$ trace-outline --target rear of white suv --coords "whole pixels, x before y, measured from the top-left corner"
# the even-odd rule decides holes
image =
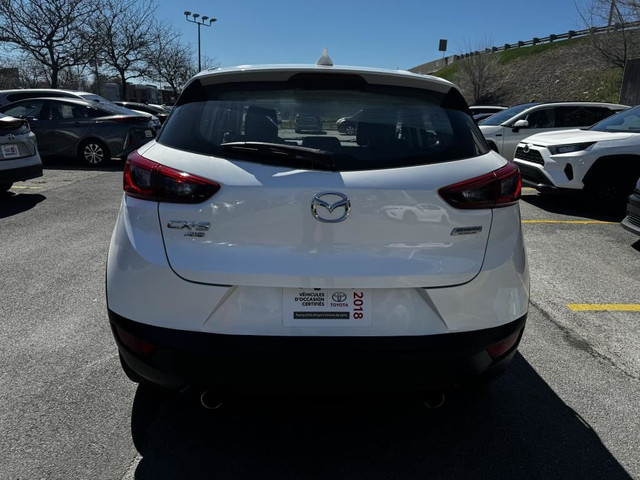
[[[109,315],[125,371],[134,379],[171,388],[231,388],[280,385],[418,389],[455,387],[501,373],[513,356],[522,335],[528,308],[529,278],[519,213],[520,175],[517,167],[488,148],[457,88],[444,80],[404,72],[343,67],[272,66],[225,69],[201,73],[189,82],[157,140],[130,155],[124,170],[124,196],[109,251],[107,270],[107,299]],[[411,220],[390,218],[385,206],[425,206],[442,214]],[[323,132],[295,133],[295,117],[302,112],[322,118]],[[356,136],[338,133],[336,121],[360,111]]]

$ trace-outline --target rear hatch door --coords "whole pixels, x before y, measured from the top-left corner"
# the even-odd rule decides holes
[[[180,152],[184,165],[190,165],[190,172],[217,181],[222,188],[205,203],[194,205],[160,203],[158,211],[167,257],[174,272],[186,280],[208,284],[279,287],[349,287],[372,288],[449,286],[470,281],[481,269],[492,220],[492,209],[462,210],[452,208],[437,193],[439,188],[491,171],[501,159],[493,155],[450,163],[416,166],[387,170],[344,172],[304,170],[210,157],[208,162],[197,161],[198,155]],[[154,146],[146,154],[160,163],[171,162],[171,149]]]

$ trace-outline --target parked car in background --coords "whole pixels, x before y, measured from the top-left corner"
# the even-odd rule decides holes
[[[479,124],[483,120],[499,112],[507,109],[508,107],[504,106],[482,105],[475,105],[469,107],[472,116],[475,122]]]
[[[170,111],[160,106],[136,102],[118,101],[114,101],[115,104],[126,108],[132,110],[139,112],[146,113],[155,116],[159,121],[161,126],[165,122],[169,115]]]
[[[157,139],[129,155],[124,170],[124,195],[108,254],[106,284],[108,313],[124,370],[134,380],[178,390],[190,386],[197,390],[250,386],[291,386],[445,391],[500,375],[514,355],[524,329],[529,300],[529,277],[519,213],[520,175],[516,166],[488,148],[458,88],[444,79],[398,71],[350,67],[284,65],[226,68],[201,72],[188,83]],[[279,127],[276,113],[297,111],[316,113],[328,124],[363,109],[356,139],[345,139],[334,130],[303,136]],[[420,209],[426,204],[435,214],[423,214],[424,224],[398,211],[391,229],[385,205]]]
[[[109,105],[113,108],[118,107],[115,103],[99,95],[89,92],[59,89],[44,88],[46,89],[26,89],[0,90],[0,106],[20,100],[26,99],[47,97],[48,98],[71,98],[89,101],[105,105]],[[153,114],[139,112],[148,118],[150,127],[156,131],[161,126],[159,118],[154,118]],[[131,115],[131,111],[123,111],[128,110],[124,107],[120,107],[124,115]]]
[[[298,133],[308,132],[315,133],[321,133],[323,130],[322,120],[321,120],[320,116],[308,114],[297,114],[295,118],[295,132]]]
[[[499,112],[484,120],[480,124],[480,128],[490,147],[509,160],[513,159],[517,145],[525,138],[538,133],[555,130],[584,127],[588,127],[609,116],[630,107],[617,104],[594,102],[555,102],[553,103],[530,103],[518,105]]]
[[[576,191],[583,191],[600,203],[602,207],[623,205],[627,197],[633,190],[635,180],[640,176],[640,107],[634,107],[603,120],[589,128],[542,133],[524,139],[518,146],[515,153],[514,162],[519,166],[525,183],[540,190],[557,189],[566,189]]]
[[[627,214],[621,224],[624,228],[640,236],[640,178],[638,178],[634,192],[628,197]]]
[[[107,104],[100,104],[90,101],[68,98],[33,98],[19,101],[0,107],[0,112],[29,121],[36,136],[39,150],[42,156],[74,156],[93,167],[102,165],[112,157],[125,157],[128,153],[154,138],[155,133],[149,126],[149,121],[147,117],[125,109]]]
[[[31,132],[29,124],[26,120],[0,114],[0,193],[5,192],[11,188],[14,182],[26,180],[43,176],[42,162],[38,152],[35,135]]]
[[[72,98],[84,100],[89,100],[98,103],[105,103],[112,104],[112,102],[96,94],[88,92],[60,89],[46,88],[39,88],[35,89],[24,89],[0,90],[0,106],[21,100],[35,98],[40,98],[44,97],[53,98]]]
[[[486,105],[473,105],[468,107],[472,115],[483,114],[488,113],[493,114],[507,109],[508,107],[504,106]]]
[[[345,117],[340,118],[336,121],[336,125],[338,132],[348,135],[355,135],[357,132],[357,127],[359,119],[359,115],[363,112],[359,111],[352,115]]]

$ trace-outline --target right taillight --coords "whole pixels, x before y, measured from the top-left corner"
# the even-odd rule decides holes
[[[220,185],[212,181],[159,164],[144,157],[134,151],[128,156],[124,169],[123,187],[126,195],[147,200],[175,203],[199,203],[211,197],[220,189]]]
[[[484,175],[441,188],[438,194],[453,207],[463,209],[477,209],[503,207],[516,204],[520,197],[522,181],[519,169],[515,163],[509,162],[506,166]]]

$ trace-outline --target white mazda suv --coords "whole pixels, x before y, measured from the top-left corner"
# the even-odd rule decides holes
[[[110,245],[107,266],[107,301],[109,318],[125,372],[134,380],[170,388],[231,389],[249,387],[281,387],[392,389],[449,389],[501,374],[514,355],[524,329],[529,299],[529,278],[518,203],[522,181],[517,167],[489,149],[457,87],[445,80],[400,71],[334,66],[246,66],[201,72],[189,82],[157,139],[129,155],[124,172],[124,195]],[[385,206],[438,210],[438,218],[427,222],[388,217]],[[301,114],[321,117],[323,132],[296,133],[295,118]],[[340,135],[335,121],[360,110],[356,136]]]

